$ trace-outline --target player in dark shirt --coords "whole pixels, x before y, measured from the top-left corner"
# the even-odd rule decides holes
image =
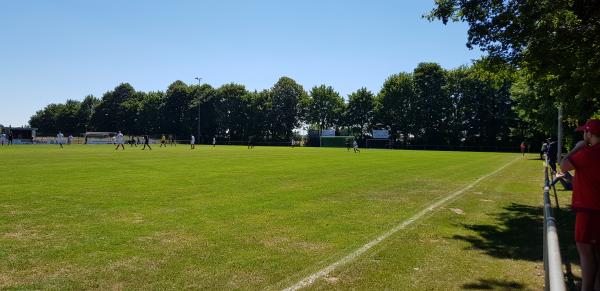
[[[144,135],[144,146],[142,150],[145,150],[146,146],[151,150],[152,150],[152,149],[149,144],[149,139],[148,135]]]

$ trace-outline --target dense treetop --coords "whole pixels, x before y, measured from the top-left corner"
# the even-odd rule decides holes
[[[445,23],[449,21],[465,21],[469,26],[467,47],[480,47],[489,54],[489,59],[511,64],[513,70],[518,70],[518,83],[513,93],[520,117],[534,128],[546,131],[552,130],[553,125],[549,122],[556,117],[555,107],[559,105],[564,108],[568,123],[571,127],[600,112],[600,36],[600,0],[436,0],[435,8],[426,16],[431,20],[438,19]]]

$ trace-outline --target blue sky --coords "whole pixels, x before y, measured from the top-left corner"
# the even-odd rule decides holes
[[[107,0],[73,1],[1,1],[0,6],[0,124],[17,126],[26,124],[33,113],[50,103],[63,102],[67,99],[81,100],[90,93],[98,97],[123,82],[128,82],[138,91],[164,91],[175,79],[194,84],[196,75],[215,87],[232,82],[243,84],[249,90],[270,88],[282,76],[292,77],[308,91],[311,87],[322,84],[330,85],[345,96],[363,86],[376,93],[389,75],[404,71],[412,71],[419,62],[436,62],[449,69],[469,63],[483,54],[477,50],[469,50],[465,47],[467,26],[461,23],[445,26],[439,22],[430,22],[420,17],[433,7],[433,1],[419,0],[388,1],[322,0],[285,1],[281,0],[241,1],[226,0],[204,1],[111,1]]]

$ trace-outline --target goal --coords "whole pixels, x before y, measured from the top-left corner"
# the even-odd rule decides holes
[[[117,132],[86,132],[84,136],[84,143],[87,144],[109,144],[113,143],[113,141],[112,137],[116,136]]]

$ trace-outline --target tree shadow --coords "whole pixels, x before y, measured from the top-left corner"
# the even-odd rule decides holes
[[[543,257],[542,249],[543,215],[541,207],[535,207],[513,203],[507,207],[500,213],[494,214],[498,223],[487,225],[482,224],[478,225],[461,225],[467,229],[476,232],[478,235],[454,235],[454,239],[462,240],[470,243],[472,249],[478,249],[483,251],[488,255],[499,258],[509,258],[533,261],[541,261]]]
[[[498,223],[473,225],[462,224],[463,227],[476,233],[475,235],[454,235],[454,239],[466,241],[471,245],[466,249],[478,249],[493,257],[507,259],[523,260],[541,262],[543,261],[543,208],[513,203],[503,208],[502,212],[494,214]],[[559,209],[554,208],[554,217],[556,217],[559,240],[563,262],[567,269],[567,283],[572,287],[575,279],[570,272],[570,266],[572,262],[578,263],[578,256],[574,240],[574,228],[575,214],[565,206]],[[483,282],[491,281],[479,279]],[[477,282],[471,286],[477,286]]]
[[[478,279],[478,283],[469,283],[462,286],[463,289],[472,290],[524,290],[524,285],[513,281],[500,280],[492,279]]]

